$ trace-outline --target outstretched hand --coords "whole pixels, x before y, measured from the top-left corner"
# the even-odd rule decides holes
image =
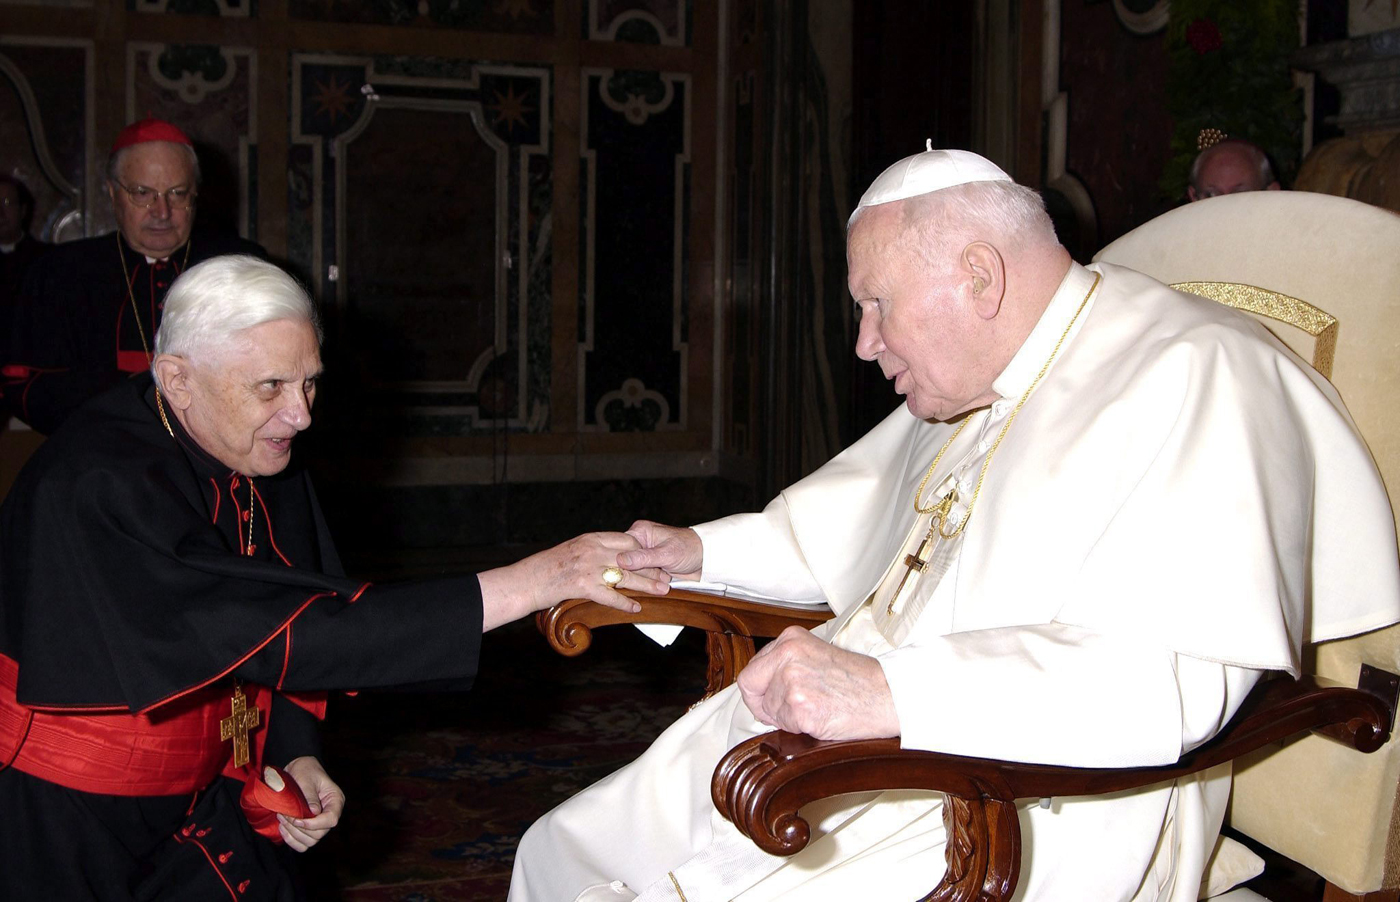
[[[669,590],[669,576],[654,568],[629,569],[619,565],[620,553],[638,548],[638,541],[626,533],[601,532],[581,535],[508,566],[478,574],[483,600],[483,631],[572,598],[586,598],[607,606],[634,613],[640,611],[640,605],[616,590],[625,588],[662,596]],[[622,579],[613,587],[603,581],[604,571],[614,566],[622,570]]]
[[[681,579],[698,579],[702,570],[703,548],[699,535],[692,529],[669,526],[645,520],[637,520],[626,533],[636,541],[638,548],[618,555],[618,565],[628,570],[637,571],[653,569],[665,572],[669,577]]]
[[[736,679],[745,704],[757,720],[775,728],[827,740],[847,740],[885,738],[899,735],[900,728],[893,698],[879,663],[873,657],[840,649],[796,626],[785,629],[778,637],[758,652]]]

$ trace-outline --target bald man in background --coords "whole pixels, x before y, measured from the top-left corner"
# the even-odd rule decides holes
[[[1255,144],[1241,139],[1227,138],[1201,151],[1192,165],[1187,192],[1191,202],[1221,195],[1260,190],[1280,190],[1280,184],[1276,178],[1266,153]]]

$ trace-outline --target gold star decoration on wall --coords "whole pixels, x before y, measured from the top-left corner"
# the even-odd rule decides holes
[[[350,86],[348,82],[342,82],[338,76],[332,76],[328,84],[319,80],[314,81],[316,90],[310,97],[315,106],[315,115],[325,114],[333,125],[341,115],[348,116],[350,108],[354,100],[350,93]]]
[[[518,124],[524,128],[527,124],[525,114],[533,109],[524,104],[528,94],[516,95],[512,85],[507,85],[506,93],[495,92],[496,102],[486,107],[494,114],[496,126],[504,125],[508,134],[513,133],[514,126]]]

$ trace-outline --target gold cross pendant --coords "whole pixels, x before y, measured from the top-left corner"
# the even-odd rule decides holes
[[[957,490],[951,489],[933,510],[929,530],[913,554],[906,554],[903,562],[907,569],[887,606],[887,614],[891,615],[895,613],[896,602],[900,600],[911,577],[916,573],[921,574],[927,569],[928,561],[941,533],[941,526],[947,519],[953,505],[957,499]]]
[[[249,731],[260,724],[260,710],[255,706],[250,709],[247,705],[247,700],[239,684],[236,682],[231,700],[231,715],[220,721],[220,741],[232,739],[233,745],[233,762],[236,767],[241,767],[249,763]]]

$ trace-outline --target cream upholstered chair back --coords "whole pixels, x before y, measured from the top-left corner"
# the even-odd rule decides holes
[[[1395,510],[1400,502],[1400,237],[1400,215],[1352,200],[1307,192],[1263,191],[1224,196],[1183,206],[1154,219],[1104,248],[1094,259],[1134,268],[1159,280],[1250,310],[1302,357],[1314,363],[1336,386],[1377,462]],[[1394,739],[1380,752],[1365,756],[1314,735],[1237,761],[1229,824],[1318,873],[1347,893],[1362,894],[1400,887],[1400,741]],[[1310,648],[1310,664],[1317,675],[1355,685],[1362,661],[1400,674],[1400,626]]]

